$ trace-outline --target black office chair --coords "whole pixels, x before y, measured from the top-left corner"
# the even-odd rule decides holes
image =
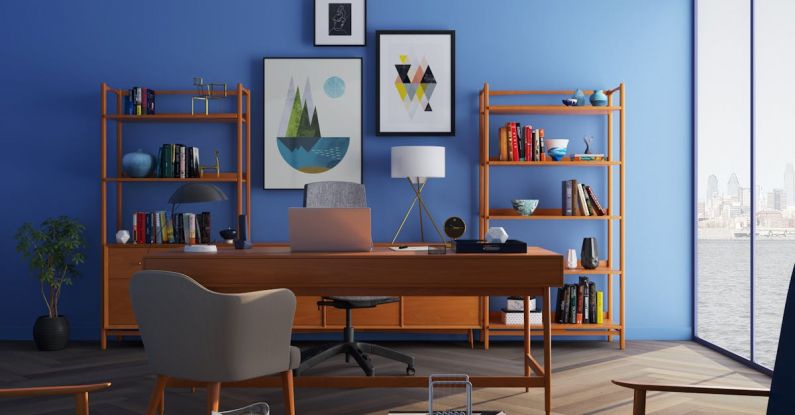
[[[355,341],[354,330],[352,323],[352,309],[372,308],[382,304],[398,302],[399,297],[365,296],[328,296],[317,302],[318,306],[329,306],[346,310],[346,324],[343,332],[344,342],[325,346],[310,351],[303,355],[307,356],[296,370],[294,374],[299,375],[323,361],[340,354],[345,354],[345,361],[349,362],[351,356],[368,376],[374,376],[375,372],[372,362],[368,355],[371,354],[407,364],[406,374],[411,375],[415,374],[414,363],[414,357],[388,348],[373,344]],[[346,182],[318,182],[305,185],[304,194],[304,207],[317,208],[356,208],[367,207],[366,201],[365,188],[362,184]]]

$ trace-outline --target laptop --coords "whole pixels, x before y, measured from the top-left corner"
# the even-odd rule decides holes
[[[291,250],[297,252],[325,252],[329,251],[344,252],[364,252],[372,250],[371,223],[371,213],[369,208],[288,208],[289,239]]]

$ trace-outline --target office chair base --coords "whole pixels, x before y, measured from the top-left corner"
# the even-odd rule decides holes
[[[345,342],[319,348],[309,352],[307,357],[295,371],[295,375],[299,376],[307,370],[332,357],[341,354],[345,354],[346,362],[352,357],[364,372],[366,376],[375,376],[375,370],[370,359],[369,354],[380,356],[385,358],[407,364],[406,375],[415,375],[414,361],[413,357],[385,347],[369,343],[359,342]]]

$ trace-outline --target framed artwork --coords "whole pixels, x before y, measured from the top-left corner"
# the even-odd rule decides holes
[[[306,183],[321,181],[346,181],[362,183],[362,58],[264,58],[264,127],[264,189],[302,189]]]
[[[314,18],[315,22],[315,46],[366,46],[366,0],[315,0]]]
[[[435,30],[431,31],[411,30],[385,30],[376,32],[377,80],[377,125],[376,134],[383,136],[394,135],[405,136],[416,135],[451,136],[455,134],[455,32],[451,30]]]

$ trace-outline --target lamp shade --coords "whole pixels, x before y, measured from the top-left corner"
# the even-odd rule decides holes
[[[400,146],[391,148],[391,178],[445,178],[445,147],[439,146]]]
[[[197,203],[220,201],[224,201],[228,199],[226,194],[218,187],[216,185],[204,183],[188,183],[178,188],[172,195],[169,200],[169,203],[174,204]]]

